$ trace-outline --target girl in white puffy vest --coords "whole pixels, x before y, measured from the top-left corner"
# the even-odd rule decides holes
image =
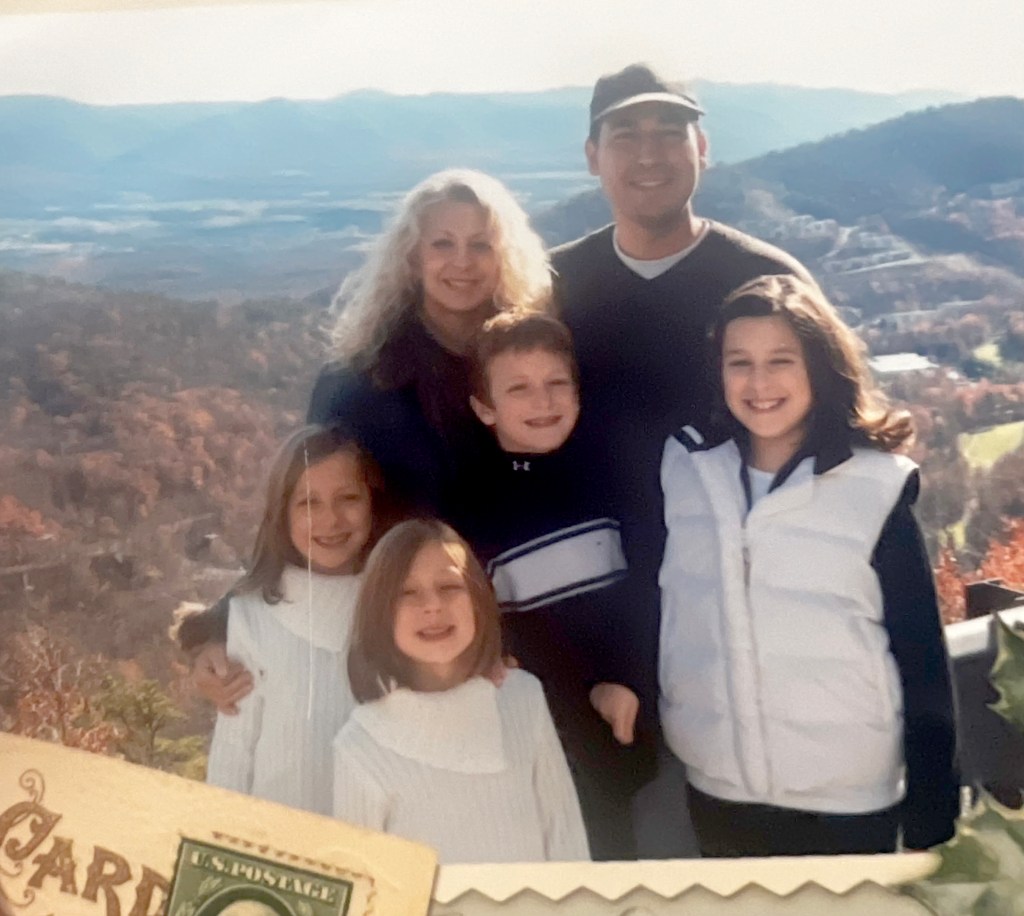
[[[887,852],[897,847],[926,848],[952,836],[959,799],[951,684],[929,560],[912,509],[920,488],[917,467],[895,451],[913,434],[909,414],[890,408],[869,385],[860,343],[816,287],[791,276],[770,276],[751,280],[728,297],[712,334],[713,363],[720,380],[722,424],[713,438],[687,426],[666,444],[661,471],[668,536],[660,578],[663,596],[659,667],[662,723],[668,746],[687,766],[690,810],[704,856],[752,856]]]
[[[209,755],[207,783],[324,814],[332,813],[332,740],[355,706],[346,671],[348,643],[363,561],[385,519],[379,476],[372,462],[352,439],[337,430],[308,425],[291,436],[282,446],[270,468],[266,504],[248,572],[231,591],[227,622],[227,655],[245,665],[256,681],[252,693],[239,702],[237,715],[218,714]]]

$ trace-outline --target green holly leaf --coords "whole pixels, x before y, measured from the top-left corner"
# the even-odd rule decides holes
[[[930,878],[931,882],[940,884],[953,883],[987,882],[995,879],[999,873],[999,860],[986,843],[985,838],[977,835],[969,828],[962,828],[954,839],[937,850],[940,856],[940,867]]]
[[[990,889],[987,885],[973,884],[933,886],[923,884],[904,891],[926,907],[934,916],[962,916],[979,913],[978,905],[982,896],[988,893]]]
[[[1005,808],[984,795],[973,811],[961,820],[955,837],[936,850],[940,860],[937,869],[926,878],[902,889],[939,916],[1024,916],[1024,813]],[[1006,625],[997,613],[996,618],[997,652],[990,679],[999,697],[990,708],[1024,733],[1024,637]]]
[[[928,877],[903,888],[904,892],[915,898],[938,916],[1024,916],[1024,813],[1005,808],[990,798],[984,796],[973,811],[960,821],[956,837],[935,850],[939,856],[939,866]]]
[[[1024,733],[1024,638],[1004,623],[1000,616],[996,614],[997,653],[990,677],[991,682],[999,695],[997,702],[990,704],[990,708]]]
[[[1018,846],[1024,857],[1024,812],[1006,808],[989,796],[984,795],[971,813],[968,822],[973,831],[994,833],[1004,832],[1009,840]]]

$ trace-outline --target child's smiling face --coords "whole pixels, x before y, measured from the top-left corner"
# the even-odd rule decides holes
[[[470,400],[474,410],[482,422],[493,428],[500,445],[507,452],[542,454],[556,450],[566,441],[576,424],[579,414],[578,391],[571,367],[565,356],[542,348],[536,348],[527,351],[507,350],[494,356],[487,365],[486,370],[491,403],[487,404],[475,397]]]
[[[299,478],[288,502],[289,536],[294,547],[316,572],[336,575],[353,573],[370,534],[372,518],[370,491],[358,459],[353,453],[342,451],[331,455],[304,470]]]
[[[727,324],[723,338],[722,379],[726,404],[731,413],[750,432],[753,466],[766,471],[777,471],[801,446],[806,436],[806,423],[813,404],[813,396],[803,349],[797,335],[783,318],[776,316],[738,318]]]
[[[458,685],[465,677],[464,654],[473,642],[476,631],[474,608],[464,572],[464,564],[459,563],[457,554],[461,547],[432,541],[425,544],[416,554],[400,590],[394,621],[394,640],[396,648],[413,664],[412,684],[418,690],[443,690]]]

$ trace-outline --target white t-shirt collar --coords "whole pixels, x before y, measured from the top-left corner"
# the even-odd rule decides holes
[[[776,476],[774,472],[760,470],[748,464],[747,468],[750,487],[750,504],[752,506],[760,499],[767,495]]]
[[[654,279],[669,270],[694,250],[703,240],[706,236],[710,225],[708,219],[704,219],[695,239],[692,243],[681,250],[659,259],[649,260],[634,258],[625,253],[619,245],[617,229],[613,230],[613,243],[615,252],[624,265],[641,277],[648,280]]]

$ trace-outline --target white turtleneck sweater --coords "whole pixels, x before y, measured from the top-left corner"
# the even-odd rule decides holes
[[[283,601],[268,605],[258,592],[234,596],[230,602],[227,633],[227,655],[243,663],[255,677],[255,690],[239,704],[240,712],[235,717],[218,714],[208,760],[207,783],[323,814],[332,813],[332,777],[331,742],[355,706],[346,670],[350,629],[361,577],[355,575],[326,576],[287,566],[282,575]]]
[[[449,691],[428,693],[398,688],[379,700],[356,707],[335,741],[334,814],[349,823],[402,836],[435,847],[442,863],[588,860],[589,852],[577,796],[538,680],[524,671],[511,670],[500,688],[479,676]]]

